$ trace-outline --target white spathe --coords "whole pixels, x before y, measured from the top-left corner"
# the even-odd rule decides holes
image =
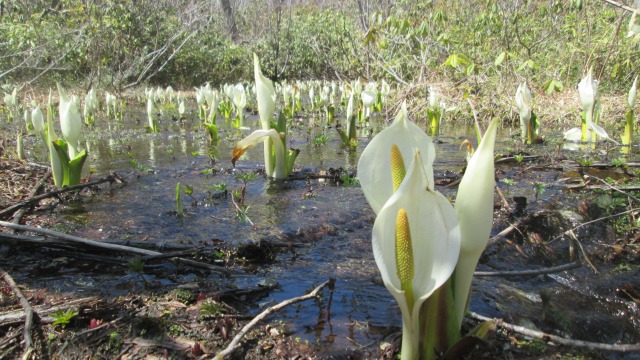
[[[393,144],[397,145],[404,159],[412,158],[415,149],[419,150],[425,165],[427,180],[430,189],[434,188],[433,172],[432,168],[435,157],[435,147],[430,137],[420,128],[408,119],[406,104],[404,102],[393,123],[374,137],[362,153],[358,163],[358,176],[363,191],[367,200],[375,213],[379,213],[382,208],[393,193],[392,173],[389,171],[391,159],[390,149]]]
[[[526,81],[519,85],[516,91],[515,96],[515,100],[519,115],[521,127],[521,136],[523,140],[527,138],[527,133],[529,125],[530,120],[532,115],[531,110],[531,92],[527,85]]]
[[[389,199],[376,217],[372,233],[372,242],[374,257],[384,283],[399,305],[402,314],[403,326],[403,338],[402,359],[415,359],[418,355],[420,316],[420,307],[434,292],[449,279],[457,263],[459,254],[461,235],[456,214],[448,199],[438,192],[433,190],[431,166],[427,168],[417,149],[405,177],[398,189]],[[408,218],[413,252],[413,267],[415,275],[412,280],[412,294],[402,290],[401,280],[397,272],[397,258],[395,238],[397,213],[401,209],[405,209]],[[409,301],[406,296],[412,297]]]
[[[264,129],[255,130],[255,131],[237,143],[233,149],[232,162],[234,165],[236,160],[250,148],[261,141],[265,141],[268,139],[274,144],[275,160],[274,169],[272,177],[277,180],[281,180],[286,178],[285,169],[285,161],[284,146],[279,134],[275,129],[264,130]]]
[[[74,97],[69,97],[64,89],[58,83],[57,85],[60,99],[59,110],[61,129],[64,139],[68,142],[69,159],[73,159],[76,157],[78,144],[82,128],[82,121],[78,106],[78,100]]]
[[[454,291],[455,303],[458,325],[461,325],[466,307],[473,275],[478,261],[488,242],[493,222],[493,214],[495,183],[494,160],[494,147],[498,123],[498,119],[494,119],[487,129],[477,149],[469,161],[464,175],[459,186],[455,204],[455,210],[460,227],[461,237],[460,257],[455,272]]]

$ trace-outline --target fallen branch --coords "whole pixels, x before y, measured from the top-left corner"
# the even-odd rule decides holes
[[[52,230],[10,223],[11,222],[0,221],[0,226],[3,226],[7,228],[32,232],[58,238],[67,241],[82,244],[88,246],[141,256],[156,256],[163,255],[163,253],[155,251],[143,249],[121,245],[105,243],[88,239],[82,238]],[[228,276],[232,273],[228,270],[218,266],[200,262],[194,260],[177,257],[174,258],[176,262],[185,264],[192,267],[204,269],[223,274],[224,275]]]
[[[283,301],[278,304],[268,308],[258,315],[241,329],[239,333],[235,336],[226,348],[215,356],[215,359],[224,359],[224,357],[230,355],[240,347],[239,341],[260,321],[272,313],[292,304],[311,299],[316,297],[320,290],[327,286],[334,283],[336,279],[331,279],[326,281],[317,287],[310,293],[306,295],[290,299]]]
[[[623,353],[640,352],[640,344],[614,344],[598,343],[580,340],[569,339],[520,326],[507,323],[502,320],[496,321],[497,325],[504,329],[518,333],[527,336],[545,341],[567,346],[585,348],[596,350],[619,352]],[[496,320],[473,312],[469,312],[469,316],[476,320],[483,321],[489,321]]]
[[[24,353],[29,354],[33,349],[33,340],[31,336],[31,332],[33,324],[33,309],[29,302],[26,298],[22,293],[18,286],[13,279],[7,272],[0,268],[0,273],[5,282],[10,286],[13,292],[19,300],[21,305],[24,310],[25,316],[25,322],[23,335],[24,337]]]
[[[574,262],[557,266],[534,270],[514,271],[478,271],[474,272],[474,276],[503,276],[507,277],[512,276],[527,276],[545,274],[558,272],[572,269],[580,267],[582,264],[578,261]]]
[[[0,210],[0,218],[4,218],[7,217],[15,212],[19,209],[25,206],[38,203],[41,200],[48,198],[53,197],[66,192],[74,191],[107,182],[111,183],[116,182],[120,182],[122,181],[115,173],[106,177],[81,184],[66,187],[33,197],[27,200],[19,202],[15,204]]]

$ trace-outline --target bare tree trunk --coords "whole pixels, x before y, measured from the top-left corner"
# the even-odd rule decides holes
[[[237,27],[236,26],[233,11],[230,0],[220,0],[221,5],[226,18],[228,31],[233,41],[236,42],[238,39]]]

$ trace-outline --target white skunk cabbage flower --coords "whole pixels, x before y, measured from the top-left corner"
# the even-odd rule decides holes
[[[383,281],[386,287],[398,303],[402,314],[403,326],[402,359],[417,359],[420,352],[421,305],[450,278],[456,266],[460,249],[461,235],[455,211],[446,197],[433,189],[432,178],[432,169],[421,157],[420,152],[416,150],[408,170],[397,190],[385,204],[376,218],[372,233],[372,241],[374,256]],[[392,163],[391,167],[392,171],[403,171],[403,161],[397,146],[394,150],[388,149]],[[389,162],[385,166],[389,171]],[[395,140],[402,141],[403,137]]]
[[[183,118],[186,111],[186,106],[183,98],[179,102],[178,110],[179,116],[181,119]]]
[[[593,77],[592,73],[592,69],[589,69],[587,75],[582,79],[578,85],[578,90],[581,102],[583,109],[586,113],[592,115],[587,117],[588,122],[592,120],[593,112],[597,96],[598,88],[598,82]]]
[[[433,109],[437,109],[439,104],[438,103],[439,98],[438,94],[436,90],[433,86],[429,86],[429,106]]]
[[[198,107],[199,108],[203,106],[205,102],[205,98],[202,86],[201,88],[194,87],[195,91],[196,100]]]
[[[414,155],[414,150],[418,149],[425,164],[428,188],[434,190],[434,181],[432,168],[435,157],[435,147],[430,137],[419,127],[408,119],[406,104],[404,102],[393,123],[374,137],[364,150],[358,162],[358,174],[363,192],[373,211],[378,214],[384,205],[394,192],[392,176],[388,169],[391,158],[390,149],[393,144],[397,145],[403,158],[409,158]]]
[[[633,84],[628,94],[628,100],[627,98],[629,108],[634,110],[635,106],[637,90],[637,84],[638,76],[636,76],[634,80]]]
[[[168,99],[168,100],[171,104],[173,101],[174,94],[175,92],[173,88],[169,85],[165,90],[165,94],[167,95]]]
[[[43,114],[39,107],[36,107],[31,114],[31,121],[33,125],[35,131],[38,137],[42,140],[46,148],[47,143],[46,139],[47,135],[47,131],[45,123]]]
[[[519,115],[521,127],[521,135],[523,140],[526,140],[527,136],[527,132],[531,118],[532,114],[531,109],[531,92],[527,85],[526,81],[519,85],[516,91],[515,96],[515,100]]]
[[[214,92],[211,88],[209,83],[207,83],[205,87],[202,90],[202,95],[208,107],[212,108],[214,104]]]
[[[331,90],[332,89],[328,86],[327,85],[323,86],[320,93],[320,97],[321,101],[323,104],[327,104],[329,102],[329,98]]]
[[[80,113],[78,109],[78,101],[77,97],[69,97],[64,89],[58,83],[57,85],[60,99],[59,108],[59,112],[61,128],[61,131],[68,144],[69,159],[72,159],[76,157],[78,144],[82,129],[82,121]]]
[[[361,98],[363,105],[365,109],[365,116],[369,116],[371,109],[375,104],[377,99],[377,92],[370,90],[365,90],[361,92]]]
[[[115,117],[116,113],[117,99],[115,95],[111,94],[107,91],[105,94],[105,101],[107,113],[107,116],[110,116],[113,109],[113,113]]]
[[[592,69],[589,69],[587,75],[582,79],[578,85],[578,90],[582,106],[585,116],[582,122],[582,127],[570,129],[564,133],[564,140],[586,142],[589,138],[595,141],[596,135],[602,138],[610,138],[603,128],[593,122],[595,112],[597,108],[598,82],[593,78]],[[577,136],[579,130],[580,137]]]
[[[32,111],[31,120],[35,131],[38,133],[44,132],[45,130],[44,116],[43,116],[42,112],[39,107],[37,107]]]
[[[239,112],[243,110],[246,107],[247,101],[245,90],[243,85],[242,84],[238,84],[234,86],[233,91],[233,96],[232,101],[234,105]]]
[[[89,124],[93,122],[93,119],[88,118],[93,117],[98,107],[98,103],[97,96],[95,91],[92,87],[85,96],[85,100],[83,112],[85,119]]]

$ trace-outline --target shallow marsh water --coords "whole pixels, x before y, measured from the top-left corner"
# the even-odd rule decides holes
[[[112,171],[127,177],[127,185],[61,207],[53,215],[75,226],[74,234],[94,239],[131,239],[157,243],[210,244],[220,242],[230,246],[270,239],[306,245],[294,252],[279,251],[273,263],[246,268],[248,273],[223,280],[216,274],[204,275],[167,269],[171,274],[162,277],[161,271],[147,277],[167,291],[189,283],[204,288],[248,287],[267,282],[279,284],[248,311],[254,314],[267,306],[305,293],[329,278],[337,278],[329,325],[317,320],[326,309],[327,297],[288,308],[272,317],[286,323],[295,338],[319,344],[328,352],[374,346],[386,336],[399,330],[401,321],[399,309],[380,281],[371,251],[370,233],[374,217],[359,187],[318,180],[295,180],[280,184],[259,176],[247,183],[246,202],[250,207],[247,215],[254,224],[238,219],[231,200],[212,187],[223,182],[230,191],[242,187],[235,174],[254,171],[262,167],[262,146],[258,145],[232,168],[230,161],[232,145],[250,132],[226,126],[219,115],[222,142],[212,151],[205,131],[194,116],[181,123],[166,115],[160,117],[160,133],[148,134],[144,128],[147,116],[141,112],[127,114],[122,122],[109,124],[100,116],[94,129],[86,130],[84,146],[90,152],[85,167],[100,177]],[[512,278],[484,277],[475,279],[470,311],[580,339],[603,342],[640,342],[637,303],[615,292],[626,284],[640,285],[639,272],[596,276],[587,266],[555,274]],[[526,197],[528,204],[524,212],[533,213],[550,209],[565,215],[546,226],[575,226],[583,220],[576,209],[580,196],[563,192],[563,188],[552,186],[560,178],[570,176],[566,167],[509,162],[498,166],[498,179],[513,179],[497,184],[507,199]],[[296,164],[298,170],[315,173],[340,168],[353,174],[359,156],[372,135],[385,125],[379,119],[360,131],[360,144],[354,152],[342,148],[335,128],[323,126],[319,117],[296,119],[288,138],[292,147],[302,149]],[[498,241],[493,243],[482,258],[479,270],[524,270],[570,262],[568,240],[562,239],[548,246],[519,246],[516,242]],[[144,284],[134,275],[110,275],[72,271],[47,277],[19,279],[33,287],[44,286],[61,292],[92,293],[114,296],[144,289]],[[472,127],[445,127],[437,138],[436,178],[456,177],[465,165],[465,155],[459,148],[462,138],[474,139]],[[578,233],[589,248],[608,245],[611,232],[589,228]],[[185,213],[181,219],[175,215],[175,190],[177,182],[192,186],[197,205],[191,206],[192,199],[183,194]],[[46,163],[43,149],[33,136],[27,139],[28,157]],[[502,129],[496,153],[508,153],[515,145],[509,129]],[[494,234],[506,227],[512,219],[505,215],[496,218]],[[246,117],[245,124],[254,130],[258,119],[254,115]],[[312,140],[319,134],[327,134],[326,144],[316,145]],[[455,199],[455,188],[439,187],[446,196]],[[541,152],[566,156],[548,144]],[[544,305],[540,293],[551,294],[550,305]],[[553,256],[542,256],[539,251],[550,251]]]

